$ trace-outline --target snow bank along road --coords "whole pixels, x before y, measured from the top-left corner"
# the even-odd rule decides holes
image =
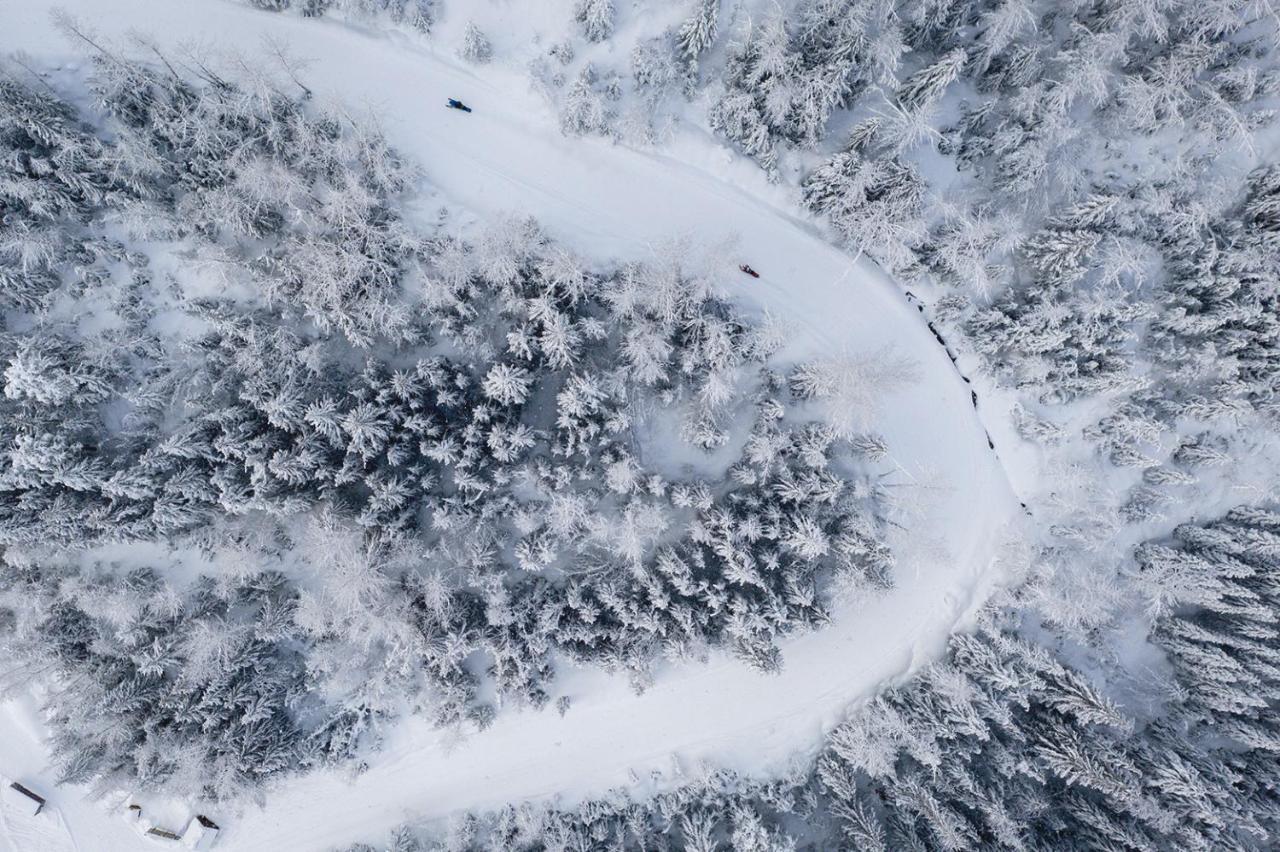
[[[636,697],[620,678],[582,672],[569,679],[574,703],[567,716],[508,710],[485,732],[459,743],[415,720],[402,725],[358,780],[325,773],[286,784],[240,815],[224,814],[220,847],[229,849],[314,850],[369,836],[403,819],[443,816],[459,810],[560,793],[568,797],[597,792],[661,771],[668,780],[676,767],[692,770],[704,761],[750,772],[779,767],[797,752],[813,748],[850,703],[940,651],[947,635],[982,601],[995,578],[994,559],[1001,531],[1017,507],[961,381],[915,311],[879,272],[821,241],[813,229],[753,194],[691,163],[728,159],[704,140],[683,160],[638,152],[597,140],[567,140],[559,134],[553,114],[518,75],[495,67],[473,70],[429,49],[331,22],[268,14],[219,0],[26,0],[4,4],[0,51],[24,50],[39,64],[71,60],[74,52],[50,24],[49,8],[64,7],[107,40],[137,29],[173,53],[191,45],[253,53],[270,37],[309,63],[303,76],[319,95],[380,116],[391,142],[422,165],[445,199],[484,217],[509,212],[532,213],[556,236],[591,258],[644,256],[651,244],[678,233],[711,243],[736,234],[742,258],[764,274],[760,281],[737,275],[726,280],[743,302],[789,319],[797,337],[794,355],[873,350],[889,345],[917,363],[918,380],[890,396],[875,426],[888,440],[903,480],[938,485],[911,538],[939,542],[928,557],[903,564],[894,591],[856,610],[839,611],[829,628],[787,642],[783,673],[765,677],[726,657],[668,668],[645,694]],[[85,824],[87,809],[77,808],[66,817],[82,848],[108,849],[110,829]],[[476,109],[471,115],[444,109],[445,98],[458,97]],[[0,773],[6,772],[10,748],[0,743]],[[4,739],[35,735],[9,729]]]

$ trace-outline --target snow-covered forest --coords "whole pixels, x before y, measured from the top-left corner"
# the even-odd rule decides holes
[[[1280,19],[1267,3],[1025,0],[554,0],[525,10],[492,0],[53,0],[21,4],[0,34],[0,632],[0,777],[28,797],[0,808],[0,849],[145,849],[169,835],[224,849],[489,850],[1270,849],[1280,842],[1280,133]]]

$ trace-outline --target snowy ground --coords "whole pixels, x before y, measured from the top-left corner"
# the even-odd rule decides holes
[[[51,783],[35,701],[28,698],[0,705],[0,782],[6,787],[15,780],[47,800],[44,810],[35,816],[6,800],[0,807],[0,850],[10,852],[122,852],[146,847],[139,835],[122,820],[109,817],[98,802],[87,797],[82,789],[71,787],[57,787]]]
[[[574,703],[568,714],[504,711],[490,730],[461,742],[416,720],[404,724],[358,780],[328,773],[290,782],[244,813],[217,815],[224,826],[220,849],[312,850],[377,835],[399,822],[560,793],[570,798],[662,774],[662,784],[705,763],[756,772],[777,768],[814,746],[850,703],[941,650],[946,636],[980,604],[996,580],[996,551],[1018,507],[963,384],[913,308],[882,274],[825,243],[815,228],[786,211],[785,192],[765,183],[746,163],[698,133],[679,135],[666,156],[561,136],[550,111],[518,74],[498,66],[475,69],[422,45],[329,22],[268,14],[218,0],[29,0],[5,9],[0,51],[24,50],[40,65],[77,61],[49,21],[49,8],[61,5],[111,40],[137,29],[171,51],[193,44],[254,54],[269,36],[309,64],[304,77],[316,93],[379,116],[392,143],[421,164],[441,197],[423,206],[423,216],[435,217],[435,202],[465,208],[481,219],[507,212],[532,213],[557,237],[591,258],[638,258],[672,235],[689,235],[702,244],[736,238],[738,257],[763,273],[759,281],[731,274],[724,280],[736,299],[786,318],[797,338],[792,354],[876,351],[888,346],[916,363],[918,379],[888,398],[875,428],[887,437],[903,484],[918,483],[923,508],[909,535],[914,546],[887,597],[837,612],[833,626],[784,644],[785,671],[769,678],[725,658],[667,669],[649,691],[637,697],[623,680],[585,671],[566,680]],[[64,790],[56,804],[80,849],[117,850],[145,846],[122,822]],[[13,704],[1,723],[0,773],[53,787],[38,765],[39,739],[30,704]],[[22,833],[6,828],[0,844],[28,851]],[[475,107],[470,116],[441,108],[451,95]]]

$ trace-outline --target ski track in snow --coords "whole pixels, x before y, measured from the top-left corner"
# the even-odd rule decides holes
[[[901,566],[895,589],[856,608],[837,608],[829,627],[785,642],[783,672],[768,677],[718,653],[706,662],[665,666],[652,687],[637,697],[622,678],[593,671],[566,671],[557,686],[574,701],[567,715],[506,708],[489,730],[458,741],[414,717],[397,727],[360,777],[329,771],[289,781],[238,813],[213,814],[224,827],[218,846],[227,850],[314,850],[377,837],[402,820],[435,818],[514,801],[558,796],[565,802],[653,777],[643,788],[669,785],[707,765],[755,773],[778,771],[813,750],[850,704],[935,657],[999,582],[995,553],[1018,506],[970,402],[969,389],[896,286],[866,260],[858,262],[824,242],[813,225],[692,163],[664,154],[636,151],[598,139],[562,138],[550,110],[519,74],[499,67],[468,68],[426,46],[329,21],[266,13],[219,0],[26,0],[5,7],[0,52],[25,51],[42,64],[82,62],[50,22],[49,9],[61,6],[110,41],[137,30],[173,53],[192,44],[253,54],[269,36],[309,63],[302,75],[319,96],[377,115],[391,143],[425,168],[427,182],[445,198],[483,218],[510,212],[535,215],[552,236],[591,258],[644,258],[654,244],[683,233],[709,245],[734,235],[738,252],[723,282],[738,302],[788,319],[794,334],[787,356],[880,350],[888,345],[915,362],[918,378],[887,399],[874,427],[887,437],[894,460],[909,479],[921,473],[944,479],[915,535],[944,540],[949,556]],[[62,796],[77,803],[62,814],[74,836],[104,852],[148,846],[103,810],[82,805],[71,787]],[[29,705],[9,705],[0,750],[0,772],[36,772],[40,743]],[[449,96],[473,106],[472,115],[444,109]],[[763,273],[759,281],[736,274],[741,261]]]

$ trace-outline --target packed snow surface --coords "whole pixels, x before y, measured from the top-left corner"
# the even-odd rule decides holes
[[[315,850],[376,836],[399,822],[559,794],[569,799],[637,782],[668,784],[709,764],[753,772],[776,770],[815,746],[851,703],[941,652],[946,636],[979,606],[998,577],[996,554],[1017,504],[964,383],[897,286],[867,261],[857,261],[824,241],[814,226],[787,213],[785,191],[768,185],[748,164],[700,133],[679,133],[662,155],[560,134],[553,114],[517,70],[463,67],[441,48],[326,21],[266,13],[219,0],[30,0],[4,8],[0,51],[25,51],[41,68],[83,63],[51,22],[50,10],[61,6],[110,42],[138,31],[177,56],[190,47],[255,56],[269,38],[306,63],[303,74],[318,97],[378,116],[392,144],[426,168],[426,181],[440,193],[421,213],[433,220],[436,202],[465,210],[482,220],[507,213],[534,214],[554,237],[597,260],[641,258],[672,236],[687,236],[695,246],[734,241],[724,286],[745,307],[773,312],[789,324],[795,357],[891,350],[916,364],[916,380],[886,398],[872,427],[887,438],[896,467],[895,488],[920,508],[899,544],[904,550],[895,589],[883,597],[837,608],[831,626],[784,643],[785,670],[767,677],[724,655],[660,670],[656,684],[637,697],[624,679],[593,672],[565,672],[559,684],[574,702],[566,715],[507,708],[489,730],[460,739],[415,719],[400,725],[362,774],[321,773],[285,784],[239,814],[219,814],[221,849]],[[133,849],[148,845],[116,817],[69,787],[52,796],[47,831],[66,835],[36,848]],[[8,704],[0,740],[0,773],[54,789],[41,749],[33,703]],[[4,822],[0,836],[13,849],[30,850],[31,829]],[[471,115],[444,108],[449,96],[473,106]],[[739,261],[761,272],[759,281],[736,273]]]

